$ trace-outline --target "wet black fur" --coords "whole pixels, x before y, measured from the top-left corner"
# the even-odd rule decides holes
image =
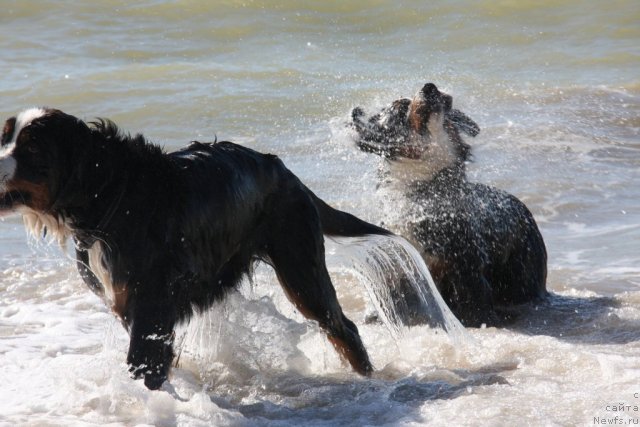
[[[88,250],[99,241],[104,251],[101,264],[110,272],[114,283],[125,284],[127,299],[118,312],[131,337],[127,360],[134,377],[143,377],[148,388],[157,389],[167,377],[173,357],[173,331],[176,324],[188,320],[195,312],[205,310],[236,286],[244,275],[250,274],[253,261],[261,260],[273,266],[287,295],[304,315],[317,321],[331,339],[343,342],[353,357],[349,360],[358,372],[368,374],[372,369],[355,325],[343,315],[325,265],[323,234],[350,236],[390,233],[332,208],[315,196],[276,156],[263,154],[229,142],[207,143],[194,142],[186,148],[168,154],[139,135],[125,136],[111,121],[101,120],[88,124],[55,109],[26,127],[16,150],[18,165],[16,176],[45,182],[51,196],[51,206],[44,212],[68,223],[76,245],[79,272],[93,292],[103,296],[103,286],[89,267]],[[29,194],[12,195],[12,204],[29,204]],[[30,144],[34,150],[25,150],[25,144]]]
[[[481,129],[461,111],[451,109],[451,97],[438,91],[434,84],[427,84],[414,99],[400,99],[367,120],[363,120],[364,112],[360,107],[353,110],[351,125],[356,132],[356,144],[361,150],[379,155],[393,161],[403,156],[411,132],[419,132],[411,128],[409,114],[413,102],[424,103],[421,120],[425,124],[432,112],[441,111],[445,113],[444,126],[455,147],[456,159],[454,163],[443,168],[430,180],[414,180],[405,187],[405,194],[412,203],[420,207],[424,214],[417,222],[407,218],[406,237],[418,246],[444,299],[457,317],[467,326],[499,323],[514,314],[513,306],[543,298],[546,294],[547,255],[544,242],[533,216],[524,204],[514,196],[494,187],[467,181],[464,164],[469,159],[470,147],[461,138],[460,131],[474,137]]]

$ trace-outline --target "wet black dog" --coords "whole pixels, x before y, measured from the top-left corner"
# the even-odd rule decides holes
[[[207,309],[250,272],[253,260],[262,260],[273,266],[288,297],[303,315],[318,322],[338,352],[362,375],[370,374],[372,367],[355,325],[343,314],[325,265],[323,235],[352,236],[391,233],[330,207],[318,198],[275,156],[262,154],[229,142],[207,144],[195,142],[182,150],[168,154],[139,135],[132,137],[121,134],[113,123],[103,120],[88,124],[58,110],[30,109],[6,121],[2,135],[0,153],[0,214],[20,213],[35,234],[48,233],[63,241],[70,236],[74,240],[80,274],[89,287],[105,301],[119,317],[131,336],[127,360],[132,376],[142,378],[149,389],[158,389],[167,378],[173,358],[174,327],[179,322],[188,320],[194,312]]]
[[[400,99],[370,118],[363,121],[364,113],[360,108],[353,109],[351,125],[356,133],[356,143],[361,150],[382,156],[389,160],[389,182],[407,196],[408,206],[403,225],[399,225],[400,232],[419,248],[444,299],[457,317],[466,325],[494,324],[505,317],[508,307],[540,299],[546,295],[547,256],[544,242],[533,216],[524,204],[514,196],[493,187],[467,181],[464,166],[470,155],[470,147],[462,140],[460,132],[475,136],[480,130],[477,124],[460,111],[452,109],[452,97],[440,92],[434,84],[428,83],[411,99]]]

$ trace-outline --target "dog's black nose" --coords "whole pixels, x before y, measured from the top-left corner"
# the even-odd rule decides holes
[[[421,90],[423,98],[429,105],[442,107],[446,111],[451,110],[452,104],[452,98],[451,96],[441,92],[438,89],[433,83],[426,83]]]
[[[441,94],[435,85],[436,84],[430,83],[426,83],[423,87],[421,91],[426,99],[437,99],[437,97]]]

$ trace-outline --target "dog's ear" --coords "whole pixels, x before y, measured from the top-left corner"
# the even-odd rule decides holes
[[[351,115],[352,120],[356,120],[361,118],[365,116],[364,110],[360,107],[356,107],[352,110]]]
[[[10,117],[5,123],[0,140],[0,144],[3,145],[9,143],[13,136],[13,134],[15,130],[16,121],[16,117]]]
[[[477,123],[476,123],[465,114],[455,108],[447,112],[447,117],[458,131],[463,132],[468,135],[474,137],[480,132],[480,128]]]

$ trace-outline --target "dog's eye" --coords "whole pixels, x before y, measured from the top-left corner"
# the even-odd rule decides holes
[[[38,143],[36,141],[32,140],[30,140],[25,146],[26,151],[31,154],[36,154],[40,152],[40,148]]]

